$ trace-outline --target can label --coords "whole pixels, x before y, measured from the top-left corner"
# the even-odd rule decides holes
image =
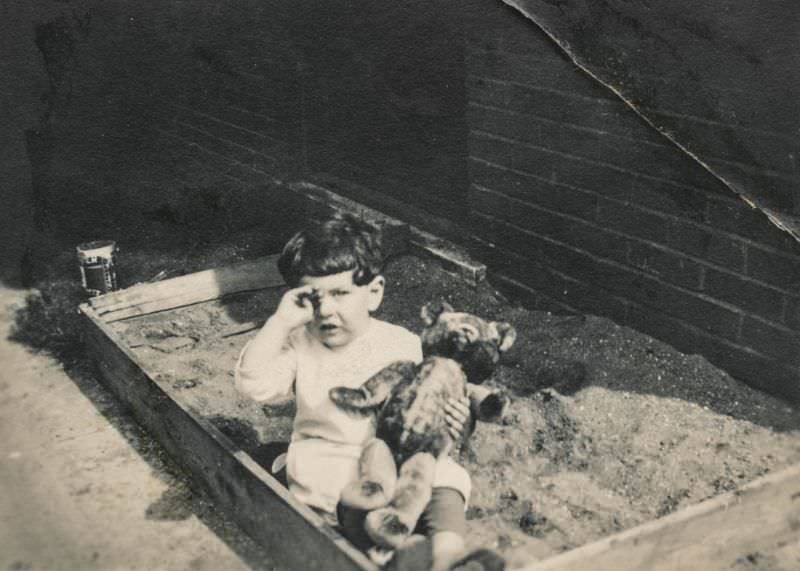
[[[86,292],[91,296],[97,296],[117,289],[117,277],[115,267],[115,242],[91,242],[77,246],[80,265],[82,284]]]

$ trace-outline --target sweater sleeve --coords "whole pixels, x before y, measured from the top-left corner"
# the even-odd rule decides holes
[[[248,361],[253,364],[246,368],[242,366],[243,358],[248,351],[253,351],[252,341],[245,345],[236,364],[234,375],[236,389],[241,393],[259,402],[270,404],[277,404],[291,398],[297,369],[297,354],[290,338],[282,348],[277,357],[268,361],[257,357],[253,359],[248,354]]]

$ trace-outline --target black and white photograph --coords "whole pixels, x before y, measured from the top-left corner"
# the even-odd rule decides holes
[[[795,0],[339,0],[0,0],[0,571],[795,571],[800,569],[800,4]]]

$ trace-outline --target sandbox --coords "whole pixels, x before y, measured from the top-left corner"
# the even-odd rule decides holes
[[[475,285],[445,271],[435,259],[406,254],[393,257],[386,267],[387,295],[378,317],[420,331],[419,308],[427,301],[442,298],[458,309],[513,323],[519,333],[517,343],[505,357],[491,382],[508,389],[514,401],[508,416],[498,425],[480,423],[468,446],[458,456],[473,478],[473,493],[468,510],[468,543],[496,549],[508,558],[510,568],[542,569],[603,568],[603,557],[628,549],[633,568],[654,569],[670,558],[662,553],[654,564],[650,537],[671,537],[669,557],[686,550],[703,537],[674,537],[676,528],[697,535],[688,522],[702,522],[709,538],[723,526],[715,520],[717,510],[732,516],[747,497],[762,494],[777,507],[769,524],[757,515],[721,519],[729,528],[726,537],[748,536],[757,547],[738,540],[715,555],[717,568],[780,568],[796,560],[799,517],[800,414],[788,404],[742,384],[697,355],[686,355],[641,333],[595,316],[560,316],[528,310],[505,299],[484,280]],[[101,369],[134,408],[170,442],[165,446],[191,471],[203,472],[213,498],[244,517],[243,529],[265,528],[260,539],[271,547],[317,534],[299,561],[287,555],[286,564],[325,568],[371,568],[371,564],[276,483],[257,462],[271,443],[287,441],[291,428],[292,403],[265,408],[235,393],[232,370],[240,350],[275,306],[283,289],[268,260],[260,262],[263,290],[237,283],[233,293],[179,307],[187,298],[173,298],[142,317],[86,305],[84,311],[96,327],[89,332]],[[265,486],[267,501],[244,515],[244,503],[253,504],[257,486]],[[207,460],[204,434],[221,446]],[[131,383],[149,383],[154,386],[137,394]],[[634,555],[644,545],[647,552],[637,564]],[[298,522],[285,524],[289,514],[298,514]],[[327,551],[343,553],[335,563]]]

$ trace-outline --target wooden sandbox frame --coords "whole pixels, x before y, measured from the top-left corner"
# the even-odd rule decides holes
[[[94,298],[80,306],[87,349],[104,383],[158,441],[207,496],[283,566],[292,569],[349,570],[375,571],[379,568],[311,510],[297,501],[283,486],[215,426],[185,404],[171,386],[147,373],[141,362],[109,324],[119,320],[217,299],[228,295],[283,285],[275,265],[276,255],[148,284],[142,284]],[[648,571],[684,569],[729,570],[739,557],[775,557],[780,561],[800,561],[800,464],[758,479],[733,492],[725,493],[656,520],[523,567],[524,571]],[[486,270],[454,247],[367,208],[314,188],[309,200],[357,211],[383,226],[393,252],[409,251],[435,257],[442,265],[471,282],[482,279]]]

